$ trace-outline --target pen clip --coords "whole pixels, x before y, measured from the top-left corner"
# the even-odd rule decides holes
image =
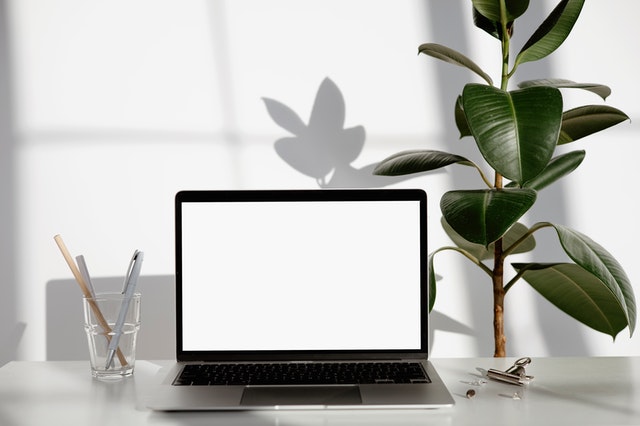
[[[141,252],[139,250],[135,250],[130,260],[127,270],[127,272],[124,279],[123,286],[121,293],[124,294],[126,291],[129,284],[131,280],[131,275],[137,258]]]

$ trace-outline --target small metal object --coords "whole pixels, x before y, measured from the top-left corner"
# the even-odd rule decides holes
[[[502,371],[494,369],[489,369],[486,374],[489,378],[504,382],[521,386],[529,383],[534,377],[526,375],[525,367],[531,363],[531,358],[527,357],[519,359],[509,368],[505,371]]]
[[[475,396],[476,392],[475,390],[471,389],[469,389],[466,393],[466,397],[469,399],[473,398]]]

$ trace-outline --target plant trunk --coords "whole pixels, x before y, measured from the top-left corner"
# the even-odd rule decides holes
[[[493,310],[494,316],[493,322],[494,330],[494,357],[506,357],[506,338],[504,332],[504,301],[505,293],[503,281],[504,271],[503,267],[504,263],[502,247],[502,238],[495,242],[494,262],[494,266],[492,278],[493,290],[493,300],[494,306]]]

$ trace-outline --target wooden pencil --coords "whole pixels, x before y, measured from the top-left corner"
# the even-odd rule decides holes
[[[104,331],[108,341],[110,342],[111,338],[110,334],[112,330],[92,296],[78,268],[60,235],[59,234],[53,237],[59,248],[75,279],[79,285],[84,296],[87,298],[91,308]],[[121,351],[119,347],[117,349],[117,356],[122,366],[126,366],[128,364],[126,359]]]

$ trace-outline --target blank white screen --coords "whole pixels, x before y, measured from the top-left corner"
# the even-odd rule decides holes
[[[184,203],[182,210],[182,290],[183,350],[223,351],[258,350],[383,350],[420,348],[420,264],[419,201],[388,201],[324,202]]]

